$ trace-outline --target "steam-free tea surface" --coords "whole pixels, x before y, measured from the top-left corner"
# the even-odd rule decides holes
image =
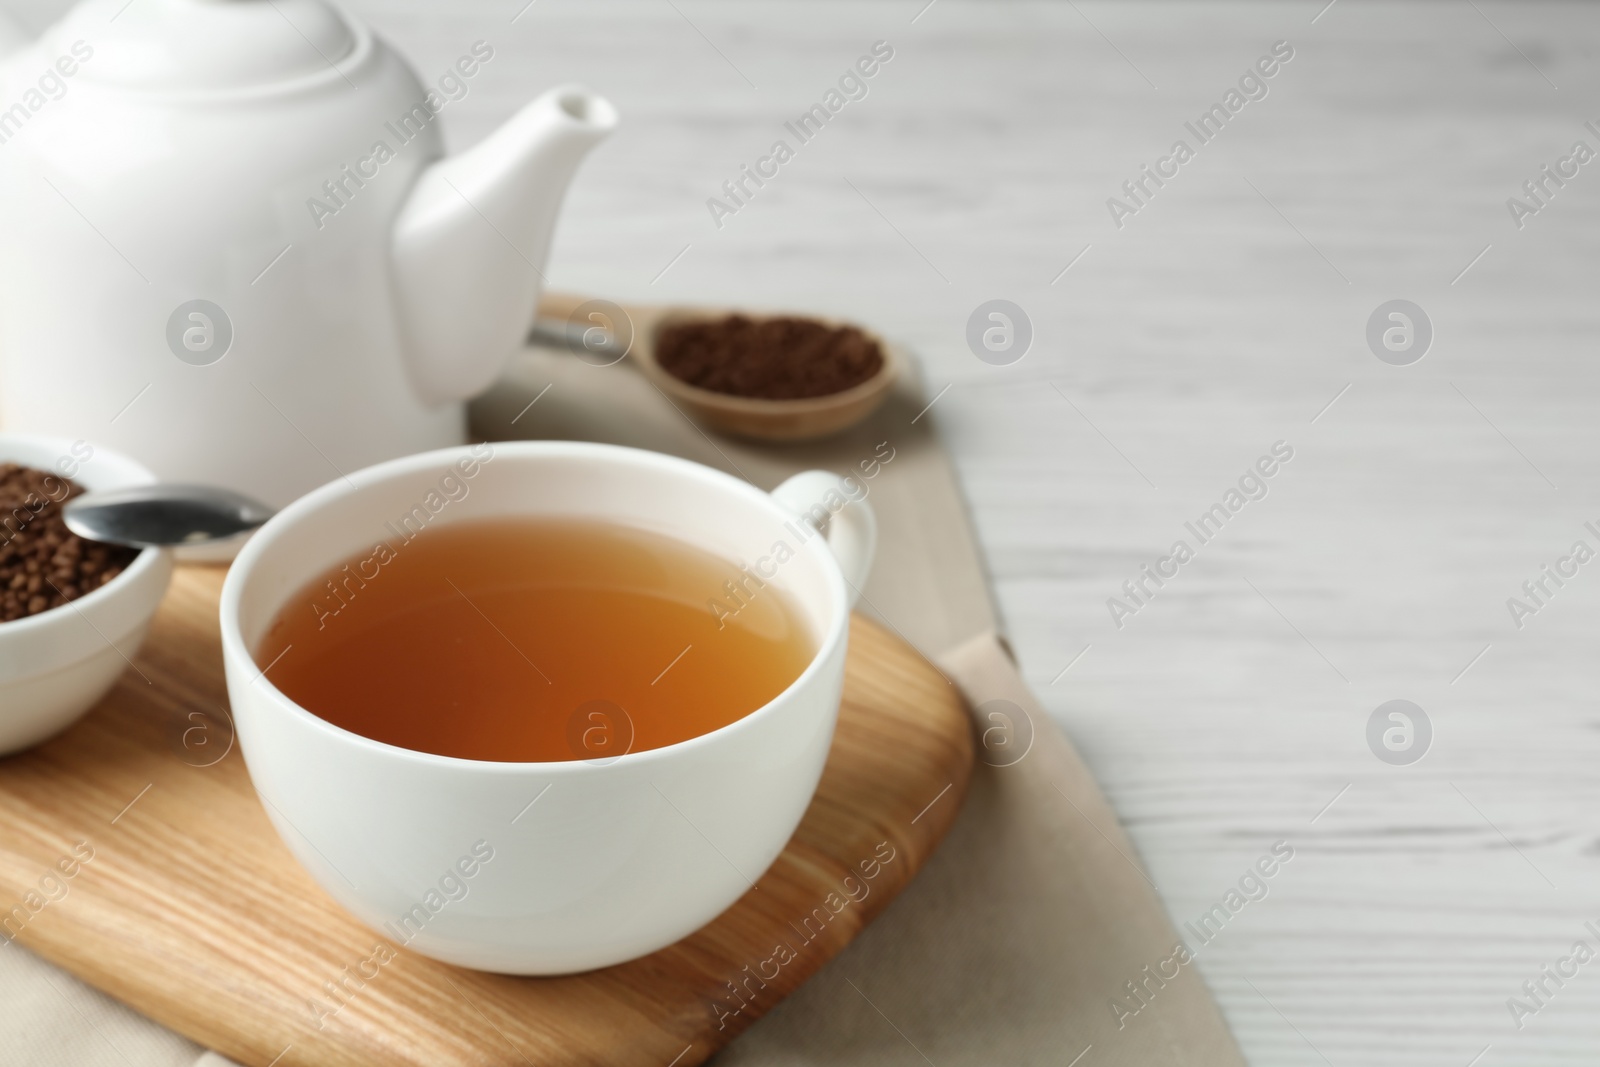
[[[130,1006],[248,1067],[306,1067],[608,1064],[617,1067],[690,1067],[705,1060],[837,954],[904,888],[951,824],[964,795],[973,758],[969,720],[952,685],[900,640],[866,619],[853,618],[840,724],[817,795],[785,850],[749,893],[701,931],[644,959],[586,974],[545,979],[492,975],[441,965],[381,938],[349,917],[302,872],[274,833],[256,797],[228,727],[217,623],[221,570],[180,567],[143,651],[110,696],[68,732],[36,750],[0,762],[0,910],[8,935]]]
[[[786,593],[701,548],[657,532],[598,521],[531,517],[468,522],[427,528],[393,550],[351,557],[305,585],[284,606],[255,655],[273,683],[301,706],[347,730],[409,749],[463,758],[498,761],[555,761],[607,757],[674,744],[727,725],[766,704],[798,678],[816,652],[812,634]]]

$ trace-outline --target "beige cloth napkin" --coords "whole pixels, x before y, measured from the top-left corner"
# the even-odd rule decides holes
[[[500,385],[473,408],[477,431],[491,437],[549,437],[606,440],[680,454],[771,488],[796,471],[816,467],[861,477],[880,522],[879,554],[859,607],[885,622],[932,659],[958,684],[979,718],[980,757],[964,810],[926,869],[858,941],[719,1056],[721,1067],[797,1067],[810,1064],[913,1065],[1043,1064],[1086,1067],[1232,1067],[1244,1062],[1194,964],[1173,958],[1178,936],[1109,805],[1073,747],[1028,691],[1004,647],[960,490],[915,383],[904,383],[868,423],[834,439],[804,445],[759,446],[709,438],[627,365],[594,367],[565,352],[529,350]],[[894,456],[869,478],[870,461],[887,450]],[[648,331],[648,314],[633,316],[639,333]],[[547,309],[568,303],[551,296]]]
[[[1031,696],[996,636],[984,633],[939,659],[977,710],[1004,700],[1032,721],[1031,749],[1014,765],[979,764],[960,818],[929,864],[900,899],[839,957],[730,1047],[717,1061],[722,1066],[840,1064],[958,1067],[993,1064],[1099,1067],[1220,1067],[1245,1063],[1197,971],[1172,959],[1177,936],[1097,786],[1072,747]],[[987,758],[1002,762],[1011,756],[990,748]],[[979,720],[979,729],[1004,729],[998,722]],[[1137,1000],[1124,983],[1140,988]]]
[[[597,368],[568,353],[529,348],[497,387],[474,405],[475,433],[495,439],[522,437],[600,440],[675,453],[729,471],[769,489],[799,469],[822,468],[862,477],[881,526],[879,557],[860,604],[940,664],[978,710],[982,758],[959,820],[924,872],[858,941],[719,1056],[722,1066],[798,1067],[811,1064],[886,1065],[1050,1064],[1054,1067],[1231,1067],[1244,1063],[1195,967],[1172,962],[1177,936],[1107,802],[1072,747],[1029,693],[1004,649],[962,499],[916,387],[905,382],[869,423],[825,442],[796,446],[753,446],[707,437],[626,364]],[[132,1067],[225,1067],[227,1062],[165,1031],[13,945],[0,950],[0,1066],[123,1064]]]

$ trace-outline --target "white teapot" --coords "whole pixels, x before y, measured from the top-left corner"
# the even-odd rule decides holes
[[[462,42],[459,58],[426,85],[371,30],[321,0],[85,0],[54,27],[0,59],[0,428],[96,441],[138,458],[165,480],[221,484],[280,507],[310,488],[387,457],[460,443],[465,435],[464,399],[489,385],[531,324],[552,228],[567,184],[584,155],[617,123],[611,104],[577,86],[550,90],[469,151],[444,159],[438,117],[499,59],[493,41]]]

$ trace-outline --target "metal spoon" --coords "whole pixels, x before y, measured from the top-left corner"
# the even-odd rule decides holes
[[[142,548],[201,544],[222,540],[259,527],[275,514],[273,510],[252,499],[228,490],[209,485],[157,484],[86,493],[69,500],[62,509],[66,527],[78,536],[100,542]]]
[[[631,348],[631,334],[620,338],[614,330],[597,327],[588,327],[556,318],[542,316],[536,319],[526,339],[528,343],[555,348],[565,348],[591,364],[608,366],[621,360]]]

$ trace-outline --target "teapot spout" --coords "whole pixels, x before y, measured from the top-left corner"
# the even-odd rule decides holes
[[[396,219],[391,245],[402,332],[415,384],[426,402],[443,404],[468,397],[489,386],[526,333],[538,301],[550,239],[565,190],[585,154],[617,125],[617,112],[609,102],[579,86],[561,86],[539,96],[471,150],[436,162],[422,173]]]

